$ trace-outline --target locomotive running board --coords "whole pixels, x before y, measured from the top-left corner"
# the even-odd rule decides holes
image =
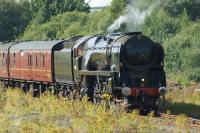
[[[92,75],[97,76],[112,76],[112,73],[109,71],[94,71],[80,70],[82,71],[78,71],[79,76],[80,75],[83,75],[94,76]]]

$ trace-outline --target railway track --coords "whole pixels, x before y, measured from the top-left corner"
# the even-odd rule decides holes
[[[187,117],[187,116],[183,114],[179,115],[174,115],[162,113],[158,113],[160,114],[156,115],[160,117],[154,117],[151,119],[149,120],[153,120],[153,122],[163,123],[161,124],[168,126],[175,127],[179,126],[179,127],[183,126],[181,127],[186,127],[192,129],[190,128],[195,129],[197,129],[200,133],[200,119],[196,119],[191,117]],[[143,118],[147,116],[145,115],[146,116],[142,115],[141,115],[141,119],[143,119]],[[122,101],[119,101],[119,103],[122,103]]]
[[[184,116],[185,115],[172,115],[161,113],[160,112],[160,116],[157,120],[161,122],[165,125],[170,126],[186,126],[184,127],[199,129],[200,131],[200,120],[198,119],[193,118]]]

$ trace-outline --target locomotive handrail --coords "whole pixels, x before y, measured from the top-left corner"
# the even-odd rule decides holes
[[[90,47],[82,50],[85,50],[83,51],[92,50],[98,50],[111,49],[111,46],[107,47]],[[119,48],[119,46],[112,46],[112,48]]]
[[[96,71],[91,71],[85,70],[82,70],[78,71],[79,76],[80,75],[84,75],[93,76],[93,75],[98,76],[96,75],[101,76],[112,76],[112,72],[110,71],[98,71],[100,70]]]

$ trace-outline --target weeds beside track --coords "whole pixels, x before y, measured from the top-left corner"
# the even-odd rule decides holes
[[[57,133],[84,132],[98,133],[111,132],[169,132],[198,132],[200,130],[198,124],[199,120],[191,119],[183,115],[179,115],[161,114],[161,117],[154,117],[152,113],[147,116],[143,116],[139,115],[138,111],[134,111],[131,113],[126,113],[124,110],[122,105],[112,105],[108,111],[106,105],[106,104],[95,105],[87,101],[87,97],[82,100],[83,101],[63,98],[59,98],[48,93],[44,93],[40,98],[36,98],[32,97],[30,93],[25,94],[21,90],[17,89],[8,89],[7,91],[0,94],[0,111],[1,109],[0,118],[0,133],[17,131],[15,132],[31,132],[40,132],[44,133],[46,132],[51,133],[59,132]]]

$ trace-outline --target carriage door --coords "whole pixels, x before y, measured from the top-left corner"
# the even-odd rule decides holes
[[[33,75],[32,71],[33,67],[33,55],[34,54],[30,53],[28,55],[28,72],[27,76],[28,74],[28,79],[31,80],[33,80]]]

